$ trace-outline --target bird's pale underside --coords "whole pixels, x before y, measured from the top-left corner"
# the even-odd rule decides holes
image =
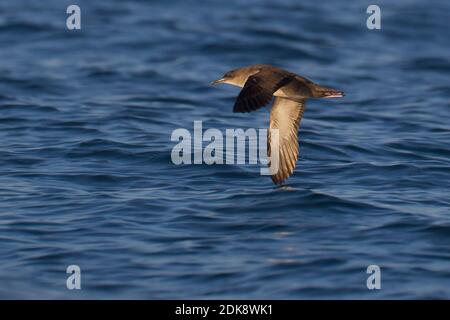
[[[298,130],[305,108],[305,100],[309,98],[323,98],[344,97],[344,92],[320,86],[305,78],[295,74],[270,65],[251,65],[227,72],[222,78],[213,82],[213,84],[224,83],[242,87],[234,105],[233,112],[243,113],[254,111],[268,104],[275,97],[270,114],[270,122],[269,129],[278,129],[278,140],[272,139],[270,134],[271,130],[268,130],[268,148],[269,168],[278,158],[277,171],[270,176],[275,184],[282,184],[294,171],[299,152],[298,135]],[[274,157],[274,149],[278,148],[278,157]]]

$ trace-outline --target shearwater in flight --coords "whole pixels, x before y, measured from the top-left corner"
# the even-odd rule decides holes
[[[257,64],[232,70],[226,73],[222,78],[212,82],[212,84],[224,83],[237,86],[242,88],[234,105],[233,112],[244,113],[254,111],[266,105],[275,97],[270,114],[270,124],[269,129],[278,129],[279,137],[279,149],[278,171],[270,177],[275,184],[281,184],[293,173],[298,157],[298,133],[299,125],[305,109],[305,99],[310,98],[332,98],[345,96],[342,91],[321,86],[303,77],[271,65]],[[271,164],[271,149],[278,146],[271,146],[270,130],[268,130],[268,148],[269,168]]]

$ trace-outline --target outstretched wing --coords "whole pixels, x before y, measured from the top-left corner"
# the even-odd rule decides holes
[[[262,69],[261,71],[249,77],[237,98],[232,112],[244,113],[254,111],[268,104],[272,99],[273,94],[281,87],[290,82],[293,78],[285,73],[278,72],[268,69]]]
[[[285,180],[293,173],[298,157],[298,152],[299,148],[298,141],[298,133],[299,125],[305,109],[305,100],[298,102],[283,98],[276,97],[273,104],[270,116],[270,125],[268,133],[268,149],[269,167],[272,166],[272,160],[277,161],[275,156],[273,160],[271,157],[272,153],[278,148],[278,165],[273,167],[278,167],[278,171],[271,176],[272,180],[275,184],[280,184]],[[278,129],[278,133],[279,137],[278,141],[271,141],[270,129]]]

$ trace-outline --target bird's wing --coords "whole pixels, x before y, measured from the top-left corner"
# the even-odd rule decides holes
[[[268,69],[262,69],[261,71],[249,77],[237,98],[232,112],[244,113],[254,111],[264,106],[270,102],[274,93],[281,87],[290,82],[294,78],[290,75],[285,73],[278,72]]]
[[[299,102],[279,97],[276,97],[273,104],[270,116],[270,125],[268,133],[268,149],[269,167],[271,167],[273,161],[276,161],[276,156],[271,160],[271,155],[278,147],[278,166],[273,166],[278,168],[278,171],[271,176],[272,180],[275,184],[280,184],[285,180],[293,173],[298,157],[299,144],[298,143],[298,133],[299,125],[305,109],[305,100]],[[278,133],[279,137],[278,141],[271,141],[271,129],[278,129]]]

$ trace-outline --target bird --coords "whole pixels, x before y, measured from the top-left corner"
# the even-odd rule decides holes
[[[293,174],[299,154],[298,132],[301,120],[305,111],[305,100],[311,98],[336,98],[345,96],[343,91],[322,86],[317,84],[306,78],[278,67],[266,64],[255,64],[234,69],[225,73],[223,77],[210,83],[214,85],[224,83],[242,88],[234,104],[233,113],[248,113],[259,109],[265,106],[274,99],[270,113],[269,129],[278,129],[279,138],[278,142],[272,142],[270,133],[268,129],[267,152],[269,162],[268,164],[271,168],[271,151],[278,147],[278,163],[276,172],[271,172],[271,178],[274,184],[280,185]]]

